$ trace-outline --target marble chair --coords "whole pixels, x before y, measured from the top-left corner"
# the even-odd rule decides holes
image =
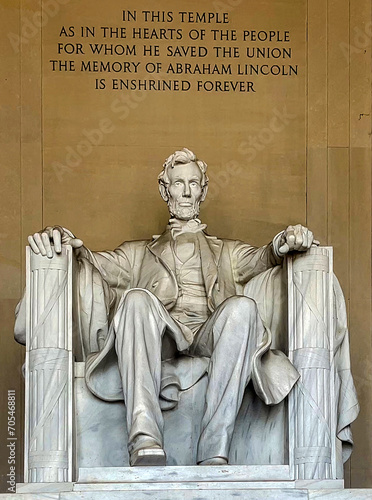
[[[273,348],[283,350],[302,375],[287,399],[278,405],[270,407],[261,402],[249,384],[236,423],[227,469],[232,474],[240,474],[253,480],[297,481],[342,479],[343,463],[351,453],[350,423],[356,418],[358,407],[350,370],[348,336],[343,296],[332,270],[332,247],[313,247],[308,252],[287,257],[283,266],[274,268],[253,279],[246,287],[245,294],[255,299],[264,323],[272,332]],[[100,470],[101,475],[120,468],[129,468],[125,422],[125,406],[123,402],[106,403],[93,396],[86,387],[84,376],[85,355],[79,325],[79,303],[74,284],[77,266],[71,247],[65,245],[61,254],[49,259],[27,250],[26,327],[26,360],[25,483],[61,482],[66,483],[93,477],[90,472]],[[164,445],[167,455],[167,466],[181,466],[185,469],[194,465],[207,380],[207,374],[192,387],[182,393],[177,407],[164,412],[165,428]]]

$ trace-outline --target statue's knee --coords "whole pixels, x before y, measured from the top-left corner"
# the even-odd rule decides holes
[[[162,331],[155,328],[151,328],[148,323],[153,324],[150,319],[155,317],[155,325],[158,324],[159,316],[159,312],[155,302],[156,298],[144,289],[133,289],[128,291],[122,299],[114,318],[114,324],[116,335],[123,334],[127,337],[135,335],[138,339],[143,334],[149,335],[149,331],[153,331],[157,335],[162,335]]]
[[[224,327],[221,332],[221,336],[229,343],[231,353],[233,346],[235,346],[235,350],[238,354],[242,349],[246,349],[247,345],[246,339],[253,338],[257,335],[256,329],[252,330],[251,326],[255,326],[255,320],[257,317],[258,311],[256,303],[254,300],[244,296],[234,296],[227,300],[226,300],[222,318]]]
[[[152,299],[148,292],[144,290],[140,289],[134,289],[128,291],[125,297],[124,302],[127,307],[134,307],[136,306],[141,307],[148,304],[152,301]]]
[[[257,306],[255,301],[249,297],[243,296],[233,296],[225,301],[225,312],[230,315],[237,316],[235,315],[241,316],[241,315],[245,316],[249,316],[251,314],[256,314],[257,310]]]

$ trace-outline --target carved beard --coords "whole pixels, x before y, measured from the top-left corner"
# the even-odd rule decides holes
[[[192,206],[184,207],[179,206],[177,202],[171,198],[167,202],[170,215],[175,218],[181,220],[189,220],[197,218],[199,214],[200,210],[200,201],[195,201]]]

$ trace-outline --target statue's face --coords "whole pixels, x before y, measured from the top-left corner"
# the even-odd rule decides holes
[[[199,213],[199,207],[203,195],[202,182],[202,173],[196,163],[192,162],[187,164],[178,164],[168,170],[168,177],[170,181],[168,188],[169,197],[168,204],[170,215],[182,220],[189,220],[197,217]]]

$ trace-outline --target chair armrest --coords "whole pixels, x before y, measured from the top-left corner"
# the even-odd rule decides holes
[[[73,335],[72,314],[73,292],[73,249],[67,245],[62,248],[61,254],[54,254],[51,259],[35,254],[30,248],[26,249],[26,357],[25,371],[26,385],[25,418],[26,425],[25,436],[25,482],[62,482],[73,481]]]

